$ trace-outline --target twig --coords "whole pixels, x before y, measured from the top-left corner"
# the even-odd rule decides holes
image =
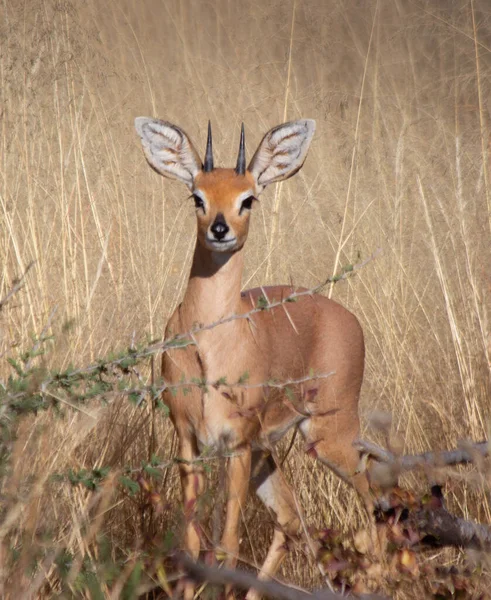
[[[433,545],[459,547],[476,549],[482,551],[489,551],[491,548],[491,530],[488,526],[457,517],[448,512],[445,508],[437,508],[435,509],[422,509],[414,512],[410,512],[407,520],[420,534],[423,533],[425,537],[430,536],[434,539]]]
[[[162,349],[167,349],[172,347],[172,342],[176,342],[181,340],[185,340],[198,333],[210,330],[218,326],[240,319],[248,319],[255,314],[267,310],[271,310],[285,305],[285,304],[294,302],[302,297],[308,296],[312,296],[321,291],[329,284],[338,282],[347,279],[377,257],[382,252],[379,247],[370,257],[359,263],[345,268],[341,274],[327,277],[324,281],[312,288],[294,292],[280,300],[272,302],[267,301],[245,313],[238,314],[234,314],[206,325],[198,325],[187,332],[177,335],[170,340],[165,340],[162,344]]]
[[[179,562],[190,577],[197,582],[202,582],[206,581],[212,584],[223,585],[229,584],[236,588],[246,591],[251,588],[255,589],[262,595],[280,600],[338,600],[343,597],[348,597],[339,595],[326,589],[319,590],[311,594],[303,589],[295,588],[273,581],[263,581],[254,576],[241,570],[220,569],[216,567],[210,567],[193,561],[182,553],[178,558]],[[381,596],[370,595],[366,595],[364,600],[381,600]]]
[[[202,389],[209,388],[231,390],[234,388],[247,389],[269,388],[280,389],[284,389],[290,386],[295,386],[300,384],[329,378],[336,374],[334,370],[328,373],[316,374],[305,376],[295,379],[289,379],[281,382],[270,380],[254,384],[249,384],[239,381],[232,383],[228,383],[219,381],[194,380],[182,381],[172,384],[164,382],[157,387],[149,385],[136,388],[129,388],[113,392],[119,395],[143,395],[146,393],[151,393],[153,397],[159,397],[165,390],[184,389],[193,387]]]
[[[256,307],[247,312],[239,314],[233,314],[208,324],[197,325],[188,331],[149,346],[138,352],[132,352],[130,356],[135,360],[142,359],[157,353],[195,344],[194,335],[240,319],[249,319],[254,315],[261,312],[274,309],[295,301],[302,297],[314,295],[331,283],[336,283],[350,277],[380,255],[382,249],[377,249],[370,257],[359,263],[345,268],[341,274],[327,278],[315,287],[294,292],[282,299],[271,303],[267,302]],[[72,371],[71,376],[86,375],[98,371],[102,368],[116,367],[128,359],[128,355],[117,359],[98,363]]]
[[[489,445],[487,441],[483,441],[478,443],[471,443],[456,449],[429,452],[413,455],[408,455],[398,456],[388,450],[383,448],[372,442],[361,440],[354,441],[354,447],[361,452],[372,457],[376,460],[380,462],[396,465],[400,470],[405,471],[411,470],[421,466],[429,466],[438,467],[469,463],[474,462],[476,455],[483,457],[487,457],[489,453]]]
[[[344,268],[342,273],[332,277],[328,277],[318,285],[310,289],[303,289],[293,292],[279,301],[270,302],[264,298],[253,308],[249,311],[241,314],[233,314],[206,325],[201,324],[197,325],[187,332],[179,334],[173,338],[147,346],[139,351],[129,350],[126,354],[111,360],[101,360],[89,366],[71,370],[47,378],[38,385],[41,393],[49,391],[50,385],[68,387],[100,373],[101,375],[113,369],[120,369],[127,373],[137,361],[155,354],[197,343],[194,335],[239,319],[250,319],[253,315],[266,310],[273,310],[279,307],[286,308],[285,305],[305,296],[312,296],[323,289],[326,285],[346,279],[372,261],[382,252],[378,249],[367,259],[355,265],[350,265]],[[199,386],[203,387],[207,386],[231,388],[238,387],[246,389],[259,388],[275,388],[280,389],[310,381],[329,377],[334,373],[329,373],[288,380],[283,382],[270,381],[256,384],[250,384],[240,381],[231,385],[224,382],[184,382],[170,386],[165,381],[162,387],[155,392],[155,386],[150,386],[147,390],[155,395],[167,389],[180,387]],[[31,263],[19,281],[4,299],[0,302],[0,309],[8,300],[22,285],[22,281],[34,263]],[[14,395],[6,393],[10,401],[18,401],[28,396],[29,392],[22,392]],[[126,391],[127,394],[138,393],[142,398],[147,389],[141,388],[137,391]],[[49,326],[51,316],[45,329]],[[31,361],[26,365],[30,367]]]

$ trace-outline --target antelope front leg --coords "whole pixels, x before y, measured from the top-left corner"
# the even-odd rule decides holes
[[[193,440],[186,438],[180,438],[180,449],[179,456],[185,462],[181,462],[179,466],[183,496],[183,505],[185,521],[184,543],[184,547],[187,553],[196,561],[200,550],[200,538],[196,518],[197,500],[199,495],[203,492],[204,484],[203,469],[194,462],[197,454]],[[184,600],[192,600],[194,596],[195,586],[191,581],[184,584]]]
[[[241,512],[244,508],[248,490],[251,468],[251,450],[248,446],[236,451],[238,455],[230,457],[227,472],[227,492],[226,519],[221,543],[223,549],[227,554],[225,563],[228,568],[235,568],[237,562],[239,547],[239,527]],[[226,591],[227,598],[233,598],[231,588],[227,586]]]

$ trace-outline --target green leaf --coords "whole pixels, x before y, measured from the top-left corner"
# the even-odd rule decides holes
[[[267,299],[264,295],[260,295],[262,296],[259,296],[256,302],[256,308],[263,309],[265,309],[269,307],[269,303]]]
[[[163,545],[163,549],[165,553],[168,552],[174,548],[175,544],[175,535],[173,531],[171,530],[167,530],[164,535]]]
[[[119,479],[120,484],[129,491],[130,495],[133,495],[139,492],[140,488],[137,482],[130,478],[125,476],[120,476]]]
[[[162,461],[160,457],[154,454],[151,457],[150,464],[153,466],[159,465]]]
[[[140,583],[142,574],[143,566],[141,561],[137,561],[123,589],[121,597],[125,600],[135,600],[138,596],[138,587]]]
[[[181,339],[177,339],[169,340],[165,341],[165,346],[171,348],[183,348],[189,345],[192,345],[196,343],[192,340],[183,338]]]
[[[110,473],[110,467],[105,466],[107,467],[102,467],[94,469],[93,470],[92,472],[94,476],[95,477],[102,480],[103,479]]]
[[[13,358],[9,357],[7,357],[7,361],[16,372],[19,377],[23,377],[25,374],[21,366]]]
[[[102,590],[97,577],[95,573],[88,572],[86,575],[86,586],[89,591],[91,600],[105,600],[105,596]]]
[[[135,405],[139,405],[141,400],[141,393],[137,392],[130,392],[132,393],[128,394],[128,398],[131,403]]]
[[[246,384],[249,379],[249,373],[246,371],[240,376],[238,380],[238,384]]]
[[[162,478],[162,471],[159,469],[154,467],[147,464],[147,465],[144,466],[144,471],[152,477],[156,479],[158,479]]]
[[[62,550],[55,559],[55,563],[58,568],[59,573],[62,580],[64,580],[68,574],[71,568],[73,561],[74,556],[67,550]]]
[[[156,401],[156,407],[160,412],[161,410],[163,417],[168,417],[170,413],[168,406],[160,399],[162,398],[158,398]]]
[[[289,387],[285,387],[285,393],[288,399],[293,402],[296,399],[294,391]]]

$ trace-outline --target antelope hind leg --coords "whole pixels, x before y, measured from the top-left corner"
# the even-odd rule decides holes
[[[282,473],[277,468],[273,459],[270,454],[265,458],[262,451],[253,453],[252,484],[258,496],[267,508],[275,514],[276,522],[272,541],[266,557],[258,576],[259,580],[268,580],[274,576],[288,552],[287,542],[289,537],[294,537],[298,535],[301,525],[296,509],[292,492]],[[260,594],[252,589],[246,595],[247,600],[259,600]]]

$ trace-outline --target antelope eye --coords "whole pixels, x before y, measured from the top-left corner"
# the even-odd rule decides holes
[[[252,206],[253,201],[255,200],[254,196],[250,196],[242,201],[239,213],[239,216],[243,211],[244,210],[250,210]]]
[[[205,207],[202,198],[195,194],[192,195],[194,196],[192,196],[195,203],[195,208],[198,209],[202,209],[205,214]]]

